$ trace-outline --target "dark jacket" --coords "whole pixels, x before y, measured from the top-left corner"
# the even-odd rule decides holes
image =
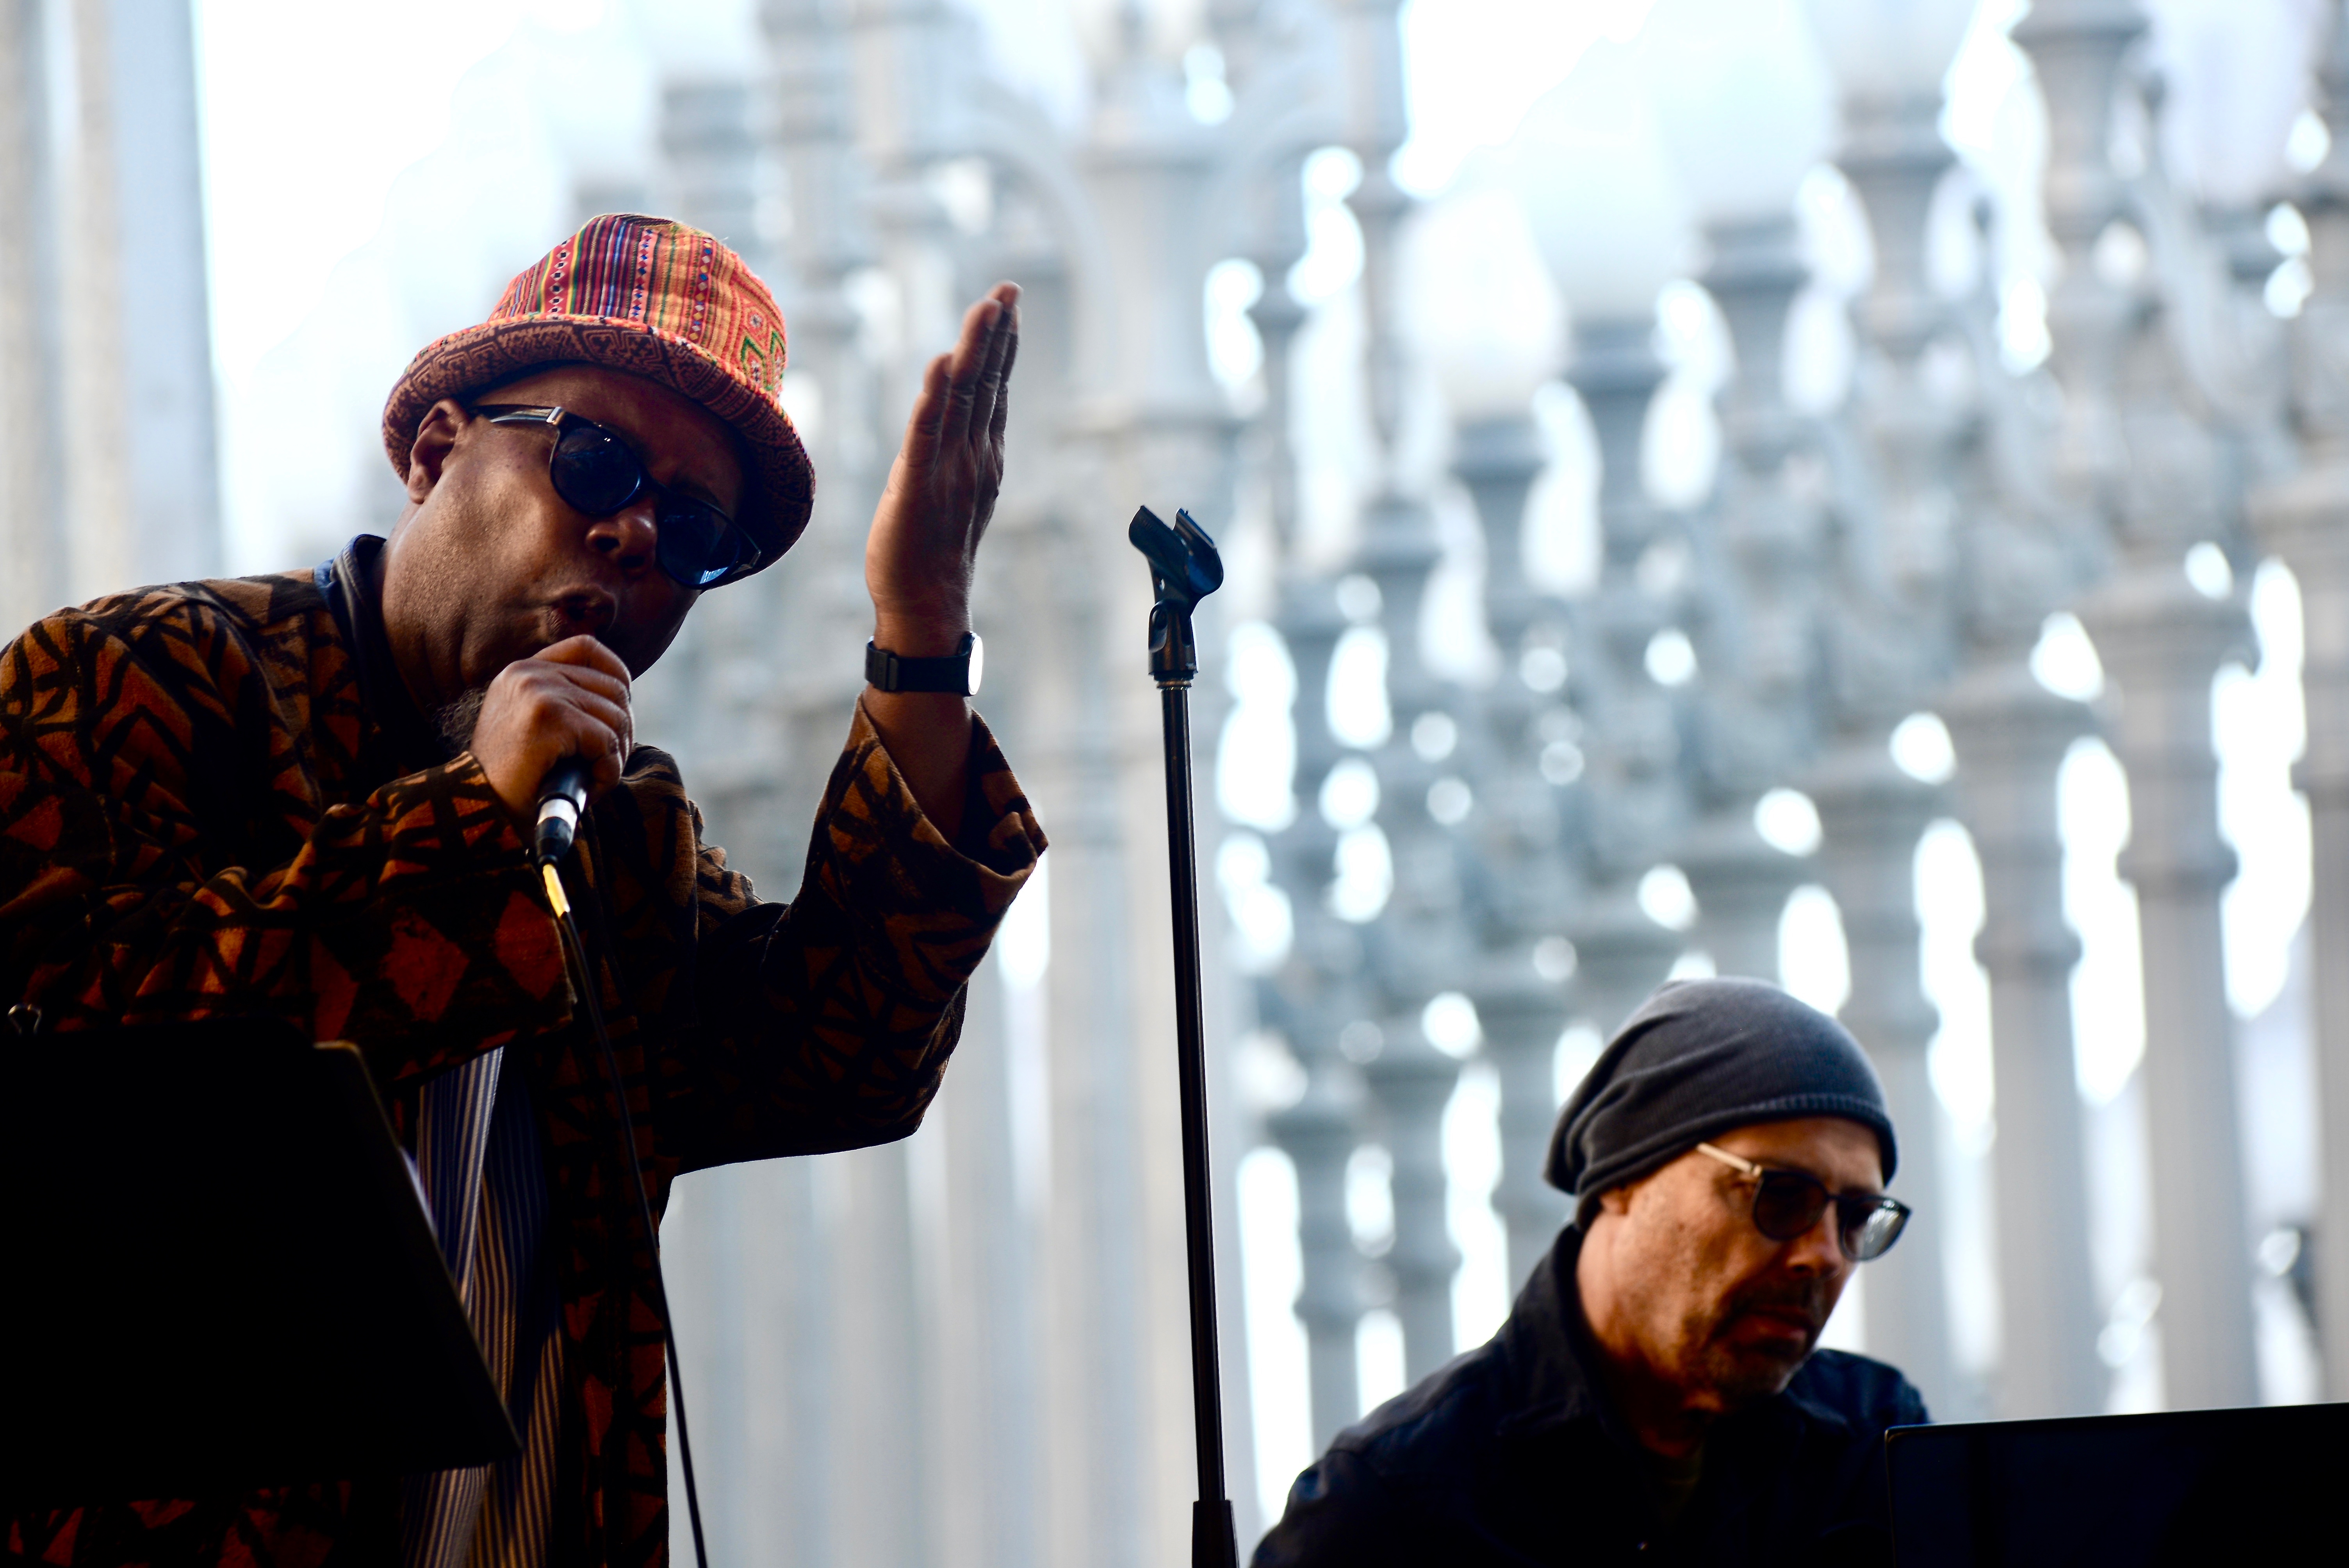
[[[1702,1484],[1675,1527],[1666,1529],[1649,1462],[1603,1392],[1572,1278],[1581,1235],[1570,1225],[1535,1272],[1498,1334],[1341,1433],[1292,1487],[1284,1518],[1257,1550],[1254,1568],[1375,1568],[1381,1564],[1504,1565],[1692,1563],[1714,1564],[1890,1561],[1882,1431],[1928,1419],[1919,1393],[1890,1367],[1857,1356],[1817,1351],[1784,1392],[1718,1422],[1706,1441]]]
[[[403,1139],[413,1140],[419,1088],[432,1076],[500,1046],[536,1115],[550,1209],[539,1256],[554,1273],[563,1349],[551,1563],[580,1568],[650,1568],[667,1560],[663,1320],[601,1065],[582,1038],[550,909],[520,834],[470,751],[448,758],[403,693],[368,598],[342,593],[364,576],[365,543],[325,571],[144,589],[46,617],[0,651],[0,1012],[19,1000],[40,1009],[42,1049],[70,1050],[74,1030],[264,1013],[359,1047]],[[669,758],[644,746],[585,820],[570,873],[657,1217],[679,1173],[731,1161],[850,1149],[906,1137],[920,1122],[956,1044],[967,982],[1045,841],[993,740],[976,721],[964,833],[950,844],[916,805],[860,707],[823,799],[798,893],[789,904],[763,902],[711,843]],[[0,1518],[0,1559],[96,1567],[228,1563],[300,1568],[397,1562],[396,1482],[380,1476],[193,1500],[150,1501]]]

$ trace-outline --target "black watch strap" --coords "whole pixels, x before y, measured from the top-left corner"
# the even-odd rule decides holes
[[[977,634],[966,634],[957,654],[940,657],[908,657],[880,648],[868,639],[865,659],[865,679],[876,688],[886,692],[930,692],[975,696],[978,689],[982,663],[982,644]]]

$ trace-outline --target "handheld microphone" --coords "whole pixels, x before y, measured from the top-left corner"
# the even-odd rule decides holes
[[[558,761],[546,775],[543,782],[534,833],[534,851],[537,863],[550,867],[563,859],[572,848],[578,822],[585,808],[592,770],[586,759],[574,756]]]

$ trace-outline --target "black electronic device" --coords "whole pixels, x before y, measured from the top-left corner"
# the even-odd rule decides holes
[[[1893,1532],[1899,1568],[2169,1568],[2173,1565],[2324,1561],[2338,1550],[2349,1520],[2337,1479],[2349,1456],[2349,1403],[1896,1428],[1886,1438]]]
[[[315,1046],[282,1020],[251,1019],[116,1030],[0,1035],[0,1246],[9,1264],[0,1324],[10,1358],[0,1417],[0,1498],[19,1506],[188,1495],[264,1485],[409,1473],[491,1462],[517,1450],[516,1439],[358,1050],[346,1044]]]

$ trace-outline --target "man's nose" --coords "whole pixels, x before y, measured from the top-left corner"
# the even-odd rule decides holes
[[[647,495],[614,513],[592,521],[587,536],[590,547],[611,561],[629,576],[640,575],[653,565],[657,538],[655,500]]]
[[[1830,1275],[1850,1265],[1840,1245],[1836,1208],[1831,1202],[1809,1229],[1787,1243],[1787,1264],[1800,1272],[1820,1275]]]

